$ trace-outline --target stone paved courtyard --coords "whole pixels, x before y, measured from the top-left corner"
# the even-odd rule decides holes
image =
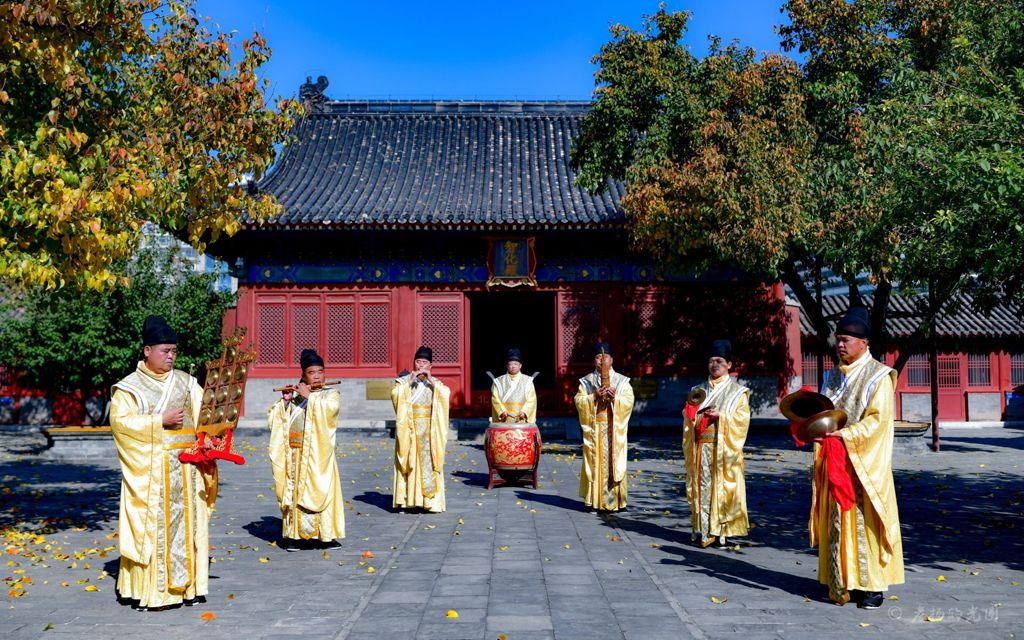
[[[933,638],[1013,638],[1024,628],[1024,480],[1021,476],[1024,432],[1012,429],[947,431],[942,453],[897,456],[895,468],[907,567],[907,584],[893,588],[882,610],[866,611],[829,604],[816,580],[816,554],[806,547],[810,452],[796,450],[782,435],[752,435],[746,450],[751,535],[729,548],[698,549],[690,544],[681,455],[677,439],[644,439],[630,444],[630,510],[612,518],[587,512],[578,497],[579,446],[565,443],[546,444],[540,489],[509,487],[486,490],[486,464],[481,444],[451,442],[447,458],[448,511],[441,515],[390,513],[392,439],[360,435],[339,436],[338,454],[346,503],[347,537],[341,550],[287,553],[276,546],[281,521],[271,486],[265,431],[248,427],[240,432],[246,466],[222,465],[222,491],[211,527],[211,594],[203,606],[139,613],[115,601],[119,475],[115,456],[97,461],[42,462],[37,456],[38,436],[5,434],[0,459],[0,528],[3,533],[5,590],[0,635],[6,638],[285,638],[592,639],[896,637]]]

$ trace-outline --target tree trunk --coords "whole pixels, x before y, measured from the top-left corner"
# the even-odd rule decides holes
[[[869,344],[872,354],[877,359],[882,361],[886,351],[886,340],[887,336],[886,323],[888,315],[888,309],[891,298],[892,285],[888,282],[882,281],[877,286],[873,298],[871,313],[871,333]]]
[[[838,363],[838,356],[833,348],[827,348],[835,343],[831,335],[831,330],[824,317],[822,305],[810,291],[801,278],[793,260],[788,260],[780,266],[780,274],[783,282],[790,287],[814,328],[816,334],[826,346],[825,350],[834,363]]]

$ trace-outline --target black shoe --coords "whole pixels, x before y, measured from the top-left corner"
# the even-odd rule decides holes
[[[883,602],[883,596],[882,592],[864,592],[863,597],[859,603],[857,604],[858,608],[867,609],[875,609],[880,608]]]
[[[332,550],[341,549],[342,545],[339,541],[335,540],[329,540],[331,541],[326,541],[322,543],[322,548],[326,550]]]
[[[189,607],[194,606],[198,604],[205,604],[207,601],[205,596],[198,596],[192,599],[187,599],[183,601],[184,606]]]

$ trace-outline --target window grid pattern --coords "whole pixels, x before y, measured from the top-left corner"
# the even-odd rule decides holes
[[[991,370],[991,360],[989,354],[985,353],[972,353],[968,355],[968,387],[987,387],[991,386],[992,371]]]
[[[599,305],[595,303],[577,303],[563,306],[561,321],[562,325],[562,353],[563,361],[569,364],[582,364],[590,362],[590,348],[597,340],[600,324],[600,312]]]
[[[939,355],[937,358],[938,380],[938,388],[943,389],[957,389],[961,388],[961,375],[960,358],[956,355]]]
[[[432,349],[434,363],[459,363],[461,354],[459,339],[461,333],[460,326],[460,304],[456,302],[434,302],[422,304],[421,309],[421,329],[422,343]]]
[[[926,388],[930,387],[931,381],[928,358],[926,354],[914,354],[909,357],[906,366],[908,387],[919,387]]]
[[[297,304],[292,307],[293,337],[293,363],[298,364],[300,360],[299,356],[304,349],[311,348],[316,349],[319,354],[323,352],[320,343],[320,304]]]
[[[283,304],[260,304],[258,308],[258,315],[259,329],[258,334],[259,346],[257,356],[257,364],[283,365],[285,353],[285,309]]]
[[[328,329],[327,342],[327,361],[329,365],[340,364],[354,364],[354,304],[327,304],[327,325]]]
[[[1024,385],[1024,353],[1015,353],[1010,355],[1010,383],[1012,387],[1016,387]]]
[[[389,305],[384,303],[378,304],[362,304],[361,309],[361,327],[362,331],[361,340],[361,360],[363,364],[380,364],[385,365],[390,362],[389,343]]]

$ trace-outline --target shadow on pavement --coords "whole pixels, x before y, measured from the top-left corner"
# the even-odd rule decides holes
[[[54,532],[74,528],[93,530],[105,528],[105,523],[118,519],[121,472],[117,469],[86,464],[58,462],[22,461],[0,462],[0,481],[8,491],[0,492],[0,526],[12,526],[22,529]]]
[[[394,500],[392,494],[385,494],[374,491],[368,491],[353,497],[353,500],[365,503],[391,513]]]
[[[275,542],[281,540],[282,520],[280,517],[268,516],[263,516],[260,520],[251,522],[243,526],[243,529],[255,537],[257,537],[267,542]]]
[[[894,475],[906,564],[935,568],[952,563],[992,563],[1019,570],[1024,567],[1024,475],[996,468],[996,460],[1015,457],[1024,444],[1024,438],[994,438],[959,436],[944,438],[943,452],[916,454],[935,458],[920,458],[930,469],[899,468],[907,460],[897,457]],[[746,485],[749,520],[756,524],[744,539],[753,545],[816,555],[816,550],[808,548],[808,520],[811,495],[810,478],[811,452],[798,455],[807,468],[794,468],[792,457],[778,463],[772,449],[793,449],[786,437],[761,437],[747,451]],[[670,507],[680,515],[680,529],[669,529],[648,521],[643,512],[630,511],[630,520],[617,520],[641,534],[688,546],[689,509],[682,494]],[[655,484],[630,485],[630,506],[651,509],[651,521],[659,517],[677,477],[663,474]],[[648,441],[637,453],[641,460],[671,458],[675,453],[675,441],[663,440],[661,454],[655,452],[656,442]],[[961,451],[973,454],[968,463]],[[538,494],[527,494],[523,496],[536,499]],[[648,498],[647,489],[655,495]]]
[[[532,490],[523,490],[521,489],[516,492],[517,497],[525,501],[530,501],[577,512],[587,512],[587,508],[582,500],[576,500],[555,494],[536,492]]]
[[[451,474],[452,476],[462,478],[466,486],[487,487],[488,483],[488,474],[484,473],[477,473],[465,471],[457,471]]]
[[[663,564],[679,566],[729,583],[761,590],[775,588],[795,595],[808,596],[816,593],[818,586],[815,580],[773,570],[742,560],[740,555],[729,550],[718,548],[702,549],[690,543],[689,529],[674,529],[641,520],[616,516],[605,516],[602,520],[610,526],[615,526],[628,532],[648,537],[661,539],[673,544],[659,546],[661,551],[674,554],[680,557],[661,560]],[[816,563],[816,556],[810,556],[805,562]]]

